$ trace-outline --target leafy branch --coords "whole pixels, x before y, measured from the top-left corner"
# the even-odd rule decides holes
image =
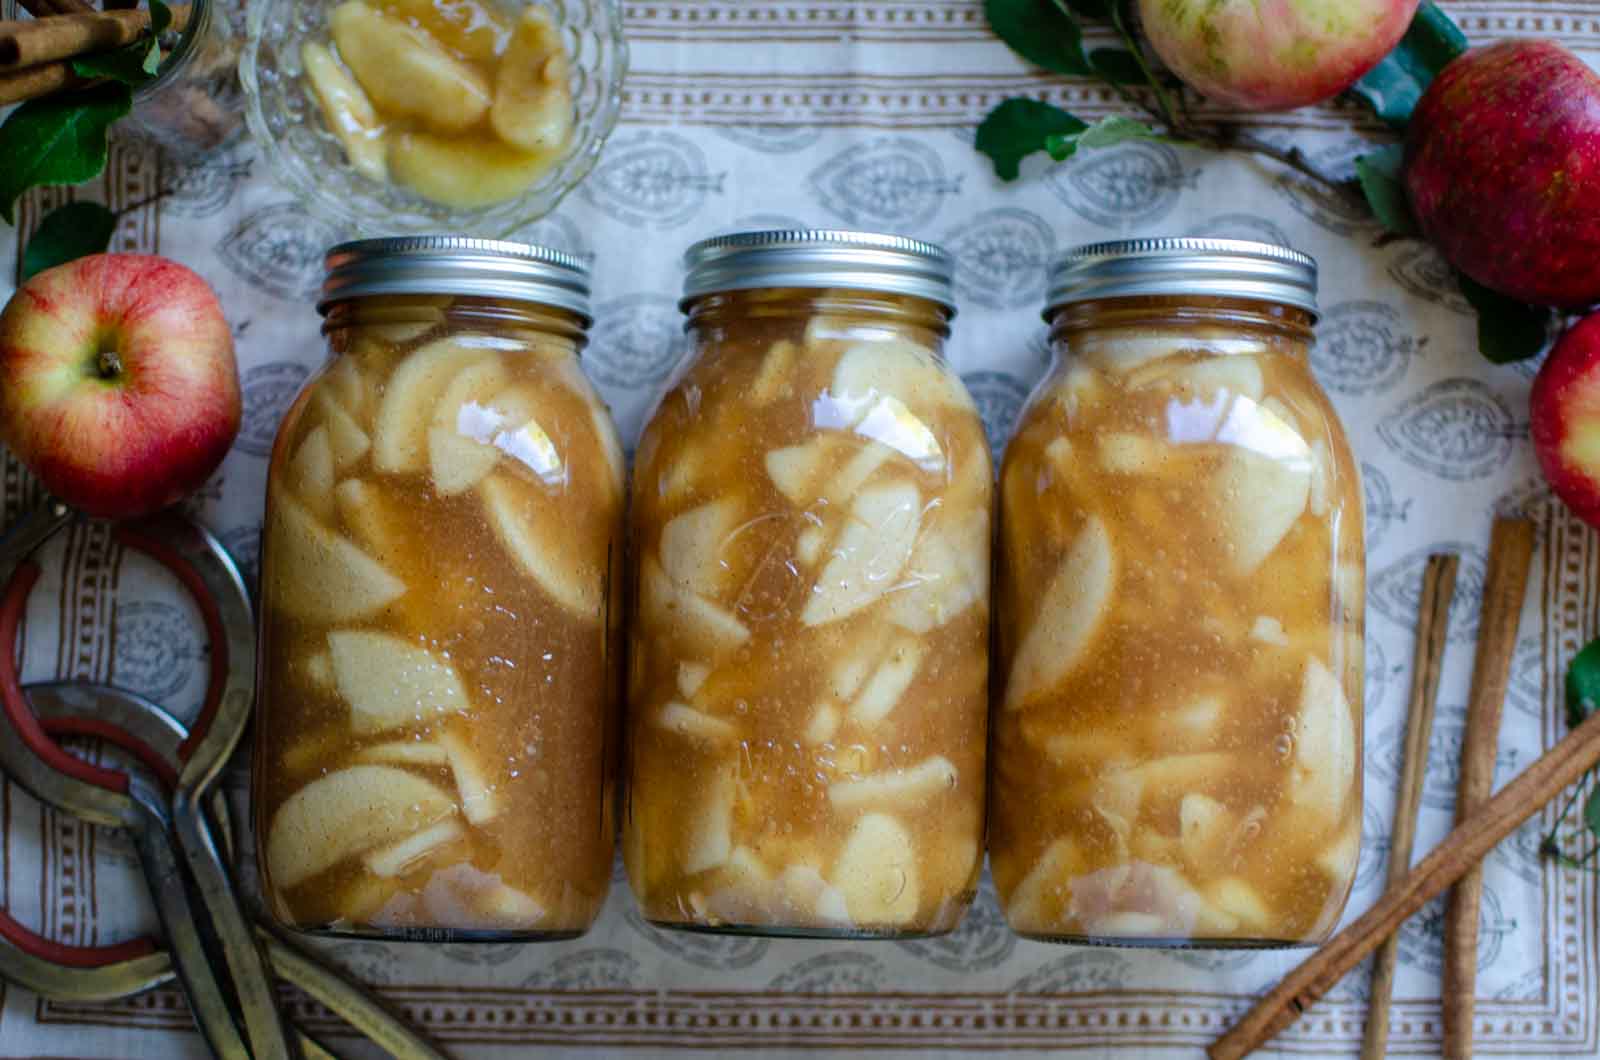
[[[1072,77],[1092,77],[1107,85],[1141,117],[1111,116],[1092,123],[1050,103],[1030,98],[1005,99],[979,125],[975,147],[991,159],[997,175],[1006,182],[1019,178],[1022,160],[1041,151],[1059,163],[1083,151],[1138,138],[1257,156],[1279,164],[1342,196],[1364,201],[1385,230],[1380,242],[1420,237],[1401,178],[1403,147],[1395,142],[1356,158],[1354,177],[1335,176],[1294,146],[1282,146],[1235,123],[1201,123],[1191,114],[1188,88],[1153,62],[1134,29],[1126,0],[985,0],[985,12],[995,33],[1020,56],[1050,71]],[[1350,89],[1389,125],[1401,130],[1437,72],[1467,49],[1466,35],[1434,3],[1424,0],[1400,45]],[[1502,363],[1529,358],[1543,349],[1558,318],[1550,309],[1523,305],[1457,275],[1463,294],[1478,312],[1479,349],[1491,362]],[[1085,50],[1083,19],[1109,23],[1122,47]]]
[[[1594,861],[1600,856],[1600,784],[1592,784],[1581,810],[1582,825],[1592,841],[1584,851],[1575,855],[1568,854],[1561,841],[1561,832],[1576,805],[1584,786],[1579,783],[1568,796],[1551,829],[1542,839],[1539,848],[1541,856],[1554,861],[1562,867],[1600,872]],[[1565,684],[1565,704],[1569,727],[1576,727],[1600,707],[1600,637],[1584,647],[1570,662]]]
[[[17,161],[0,167],[0,218],[15,224],[15,202],[33,187],[79,184],[102,173],[108,156],[109,128],[132,110],[134,89],[156,78],[163,60],[162,37],[172,24],[172,12],[164,0],[147,0],[151,18],[148,31],[126,46],[71,60],[74,74],[94,81],[83,89],[27,100],[10,113],[0,127],[0,158]],[[47,215],[23,252],[23,279],[48,266],[106,248],[115,227],[116,214],[97,203],[70,203]]]

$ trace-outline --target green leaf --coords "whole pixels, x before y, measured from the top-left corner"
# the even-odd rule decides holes
[[[1357,158],[1355,166],[1359,182],[1367,202],[1374,214],[1387,230],[1397,235],[1408,236],[1416,235],[1418,230],[1410,208],[1401,175],[1404,152],[1403,144],[1393,144]]]
[[[131,91],[126,84],[107,82],[76,92],[44,97],[23,102],[0,126],[0,158],[7,162],[0,166],[0,217],[14,224],[14,202],[24,192],[34,186],[76,184],[100,174],[107,158],[106,132],[111,124],[128,113],[131,107]]]
[[[1081,27],[1071,13],[1050,0],[985,0],[985,12],[992,29],[1012,50],[1031,62],[1053,72],[1077,76],[1092,76],[1095,72],[1083,50]]]
[[[1528,305],[1484,287],[1458,271],[1456,277],[1462,293],[1478,313],[1478,340],[1480,353],[1492,363],[1503,364],[1524,360],[1541,353],[1548,340],[1555,313],[1550,308]]]
[[[1377,116],[1395,127],[1403,127],[1431,81],[1452,60],[1467,50],[1469,42],[1458,26],[1430,0],[1424,0],[1409,29],[1396,48],[1352,87],[1352,91],[1371,105]]]
[[[153,37],[158,37],[170,27],[172,20],[172,13],[169,6],[161,0],[148,0],[148,6],[151,16],[151,32]]]
[[[103,204],[85,201],[65,204],[46,215],[26,245],[21,262],[21,280],[25,281],[40,272],[71,260],[106,251],[116,227],[118,216]]]
[[[1131,140],[1141,140],[1162,139],[1161,135],[1142,121],[1122,116],[1109,116],[1096,122],[1078,135],[1078,146],[1083,149],[1091,149],[1107,147]]]
[[[1596,638],[1584,647],[1572,660],[1567,673],[1565,687],[1567,716],[1569,727],[1576,728],[1600,705],[1600,638]]]
[[[1078,133],[1088,128],[1087,124],[1064,110],[1045,102],[1023,98],[1011,98],[999,104],[978,127],[975,145],[977,150],[990,158],[999,177],[1007,182],[1018,178],[1021,160],[1036,152],[1049,150],[1048,142],[1053,137]]]
[[[1582,813],[1585,825],[1595,838],[1600,838],[1600,785],[1596,785],[1585,802]]]
[[[138,85],[153,79],[159,71],[163,59],[158,37],[170,26],[172,20],[171,9],[161,0],[150,0],[151,26],[149,33],[121,48],[72,60],[74,72],[85,78],[107,78],[131,85]]]
[[[120,48],[73,59],[72,64],[75,73],[84,78],[107,78],[129,85],[139,85],[151,80],[159,66],[161,58],[159,45],[152,39],[142,38]]]
[[[1146,75],[1138,60],[1130,51],[1114,48],[1099,48],[1089,54],[1089,61],[1096,74],[1106,81],[1116,84],[1145,84]]]
[[[1154,130],[1137,120],[1119,116],[1111,116],[1101,120],[1081,131],[1049,135],[1046,141],[1046,150],[1056,161],[1065,161],[1081,150],[1107,147],[1130,140],[1141,139],[1164,139]]]

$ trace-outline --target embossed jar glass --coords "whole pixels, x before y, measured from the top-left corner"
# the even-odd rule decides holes
[[[295,399],[279,430],[269,470],[261,581],[261,680],[254,769],[254,807],[264,894],[279,920],[304,930],[398,938],[523,940],[572,937],[590,926],[608,889],[614,842],[613,764],[619,684],[624,462],[609,414],[577,365],[588,322],[588,273],[576,260],[541,248],[448,236],[346,243],[331,250],[321,306],[332,356]]]
[[[1011,927],[1030,938],[1142,945],[1240,947],[1311,944],[1325,938],[1339,918],[1357,867],[1361,820],[1364,549],[1359,472],[1335,412],[1310,373],[1317,272],[1313,260],[1285,248],[1230,240],[1166,239],[1095,245],[1072,251],[1053,270],[1048,315],[1057,364],[1025,408],[1002,465],[990,853],[995,880]]]
[[[631,552],[636,598],[631,638],[624,858],[645,917],[660,926],[768,934],[898,937],[949,931],[972,900],[982,859],[992,466],[981,422],[968,394],[941,358],[952,308],[950,260],[940,249],[900,237],[841,232],[792,231],[739,234],[705,241],[690,249],[684,300],[692,352],[644,429],[636,456]]]
[[[187,165],[236,140],[244,129],[244,96],[236,66],[243,43],[242,14],[208,0],[186,0],[191,10],[183,30],[170,30],[163,38],[164,56],[156,78],[134,89],[132,112],[113,127],[117,138],[146,143],[163,149],[170,159]],[[20,17],[17,0],[0,0],[0,16],[10,21]]]
[[[510,12],[521,6],[543,6],[559,25],[570,68],[575,124],[561,158],[528,189],[512,199],[476,208],[454,208],[428,201],[401,185],[370,180],[350,165],[339,140],[326,129],[303,70],[302,46],[326,39],[329,4],[323,0],[252,0],[239,72],[247,98],[246,118],[252,135],[278,178],[313,216],[340,229],[375,234],[449,232],[503,238],[550,213],[592,170],[619,117],[628,57],[620,0],[503,0]]]

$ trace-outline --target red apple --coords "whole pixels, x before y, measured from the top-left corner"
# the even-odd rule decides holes
[[[1138,0],[1144,34],[1165,64],[1184,82],[1208,98],[1242,109],[1256,111],[1286,110],[1327,100],[1350,87],[1395,47],[1411,23],[1420,0]]]
[[[0,311],[0,438],[36,473],[49,493],[87,514],[114,518],[135,517],[168,506],[203,484],[225,456],[240,426],[241,404],[231,334],[214,292],[195,272],[163,257],[131,254],[102,254],[76,260],[32,276]]]
[[[1585,522],[1600,527],[1600,313],[1586,317],[1562,336],[1547,358],[1534,382],[1530,399],[1531,429],[1537,457],[1546,480],[1560,499]]]
[[[1415,110],[1408,126],[1404,180],[1421,231],[1453,265],[1482,285],[1525,302],[1562,306],[1586,306],[1600,300],[1600,77],[1571,52],[1551,41],[1507,41],[1466,53],[1449,64],[1431,84]]]

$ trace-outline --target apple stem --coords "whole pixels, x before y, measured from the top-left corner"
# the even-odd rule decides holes
[[[100,352],[98,356],[98,370],[102,379],[112,379],[122,374],[123,368],[119,354],[113,349],[107,349]]]

